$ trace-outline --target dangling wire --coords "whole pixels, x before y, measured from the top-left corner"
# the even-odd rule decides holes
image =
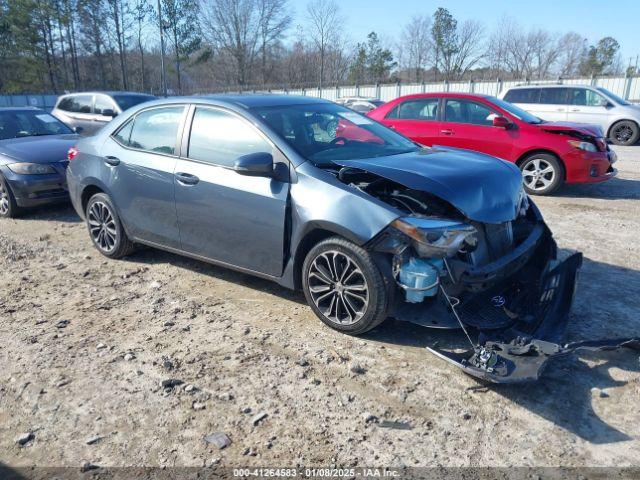
[[[475,345],[470,336],[462,321],[457,313],[456,308],[460,303],[459,299],[455,297],[450,297],[446,292],[441,282],[439,287],[444,296],[448,303],[455,317],[460,325],[466,336],[474,351],[477,351],[479,347]]]

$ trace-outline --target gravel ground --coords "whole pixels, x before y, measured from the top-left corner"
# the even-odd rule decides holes
[[[305,304],[303,296],[261,280],[155,250],[144,250],[123,261],[106,260],[92,248],[86,230],[69,206],[32,212],[19,220],[0,220],[0,461],[9,466],[79,466],[86,461],[103,466],[297,466],[359,465],[367,466],[640,466],[640,372],[637,352],[624,351],[583,355],[555,361],[541,382],[528,386],[486,387],[423,350],[436,342],[445,347],[465,346],[462,336],[390,321],[363,337],[347,337],[324,327]],[[640,146],[616,149],[620,157],[618,178],[602,185],[567,187],[559,196],[536,199],[563,250],[582,250],[586,256],[570,328],[570,340],[639,334],[640,328],[640,258],[637,253],[640,226]],[[231,443],[220,450],[215,442]]]

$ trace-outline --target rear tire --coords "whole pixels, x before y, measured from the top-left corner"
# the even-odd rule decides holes
[[[308,303],[316,315],[328,326],[338,331],[353,335],[362,334],[376,327],[387,318],[389,298],[389,293],[381,273],[369,252],[353,243],[341,237],[332,237],[322,241],[310,250],[303,264],[302,279],[303,290]]]
[[[640,127],[635,122],[628,120],[623,120],[616,123],[611,127],[609,137],[614,144],[622,146],[630,146],[636,144],[640,138]]]
[[[116,259],[124,257],[132,253],[135,249],[134,243],[129,240],[123,227],[116,210],[109,196],[103,193],[99,193],[92,196],[87,203],[85,215],[88,230],[93,243],[100,253],[110,258]]]
[[[532,153],[519,162],[519,166],[523,176],[524,187],[527,193],[533,195],[549,195],[557,191],[562,185],[564,181],[564,169],[560,160],[555,155],[544,153]]]
[[[13,193],[3,177],[0,174],[0,217],[9,218],[14,218],[20,215],[23,211],[18,206],[14,197]]]

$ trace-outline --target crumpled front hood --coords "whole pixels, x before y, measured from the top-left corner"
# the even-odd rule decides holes
[[[68,151],[77,141],[79,137],[74,134],[67,134],[63,135],[52,135],[25,137],[4,140],[0,141],[0,155],[5,155],[20,162],[43,163],[47,163],[58,162],[66,160]]]
[[[600,138],[604,136],[602,128],[597,125],[580,123],[568,122],[545,122],[540,124],[534,125],[544,131],[557,132],[576,132],[583,135],[594,136],[592,137]]]
[[[500,223],[515,220],[521,199],[522,185],[522,177],[518,167],[511,163],[484,154],[447,147],[437,147],[412,153],[367,159],[351,160],[333,160],[335,164],[367,171],[412,189],[432,194],[450,203],[471,220],[487,223]]]

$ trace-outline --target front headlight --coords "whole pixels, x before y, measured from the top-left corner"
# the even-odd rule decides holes
[[[477,245],[477,230],[471,225],[450,220],[404,217],[391,222],[391,226],[402,232],[413,240],[413,246],[420,257],[429,258],[438,257],[438,258],[454,256],[458,251],[472,251]]]
[[[13,163],[6,166],[13,172],[17,174],[24,175],[37,175],[54,174],[56,173],[55,169],[51,166],[46,164],[28,163]]]
[[[568,140],[568,143],[572,146],[581,150],[592,152],[596,152],[598,151],[597,147],[593,143],[575,140]]]

